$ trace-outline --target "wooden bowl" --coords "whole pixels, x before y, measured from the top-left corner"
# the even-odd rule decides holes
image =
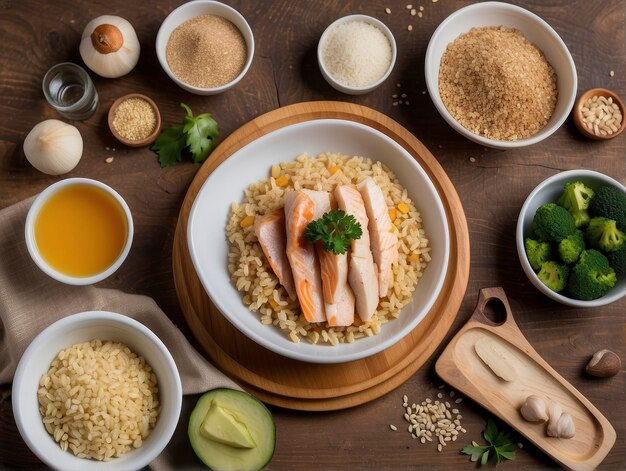
[[[601,88],[593,88],[583,93],[578,99],[574,107],[573,116],[576,127],[584,136],[594,140],[607,140],[612,139],[619,135],[624,129],[626,125],[625,107],[623,102],[617,94],[607,89]],[[610,135],[604,136],[598,136],[586,129],[583,124],[582,120],[583,116],[581,110],[587,100],[594,96],[603,96],[608,99],[610,97],[619,107],[622,114],[622,121],[617,131]]]
[[[114,101],[109,110],[108,115],[108,125],[111,132],[118,141],[129,147],[142,147],[152,144],[156,139],[160,131],[161,123],[161,118],[159,110],[155,102],[144,94],[132,93],[120,97]],[[117,109],[122,102],[131,98],[138,98],[146,101],[151,106],[155,113],[156,123],[153,132],[145,138],[140,140],[130,140],[120,135],[113,125],[113,119],[117,110]]]

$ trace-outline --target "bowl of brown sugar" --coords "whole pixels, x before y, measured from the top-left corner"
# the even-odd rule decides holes
[[[250,66],[254,55],[254,40],[252,30],[243,16],[233,8],[220,2],[208,0],[200,0],[183,4],[171,12],[163,22],[159,30],[156,40],[157,57],[164,70],[177,85],[193,94],[204,95],[218,94],[231,88],[243,78]]]
[[[441,115],[450,126],[470,140],[489,147],[507,149],[528,146],[539,142],[553,134],[567,118],[576,98],[577,78],[575,65],[566,45],[553,28],[535,14],[517,6],[499,2],[486,2],[470,5],[455,12],[442,22],[431,37],[425,59],[425,78],[430,97]]]

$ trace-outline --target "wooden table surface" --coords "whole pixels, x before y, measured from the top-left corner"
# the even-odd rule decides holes
[[[604,381],[585,376],[583,368],[593,351],[609,347],[626,360],[626,299],[606,307],[585,310],[563,307],[540,294],[527,280],[518,262],[514,234],[518,212],[526,196],[540,181],[562,170],[590,168],[626,182],[626,135],[602,144],[581,138],[570,119],[552,137],[533,147],[502,152],[475,145],[452,130],[439,115],[425,91],[423,63],[428,40],[436,27],[447,15],[472,2],[457,0],[422,0],[413,6],[424,5],[423,18],[411,17],[403,0],[331,1],[253,0],[227,1],[247,18],[256,36],[256,55],[247,76],[231,91],[212,97],[195,96],[181,90],[162,71],[153,48],[160,23],[180,1],[133,2],[118,0],[104,2],[0,0],[0,209],[39,192],[60,178],[79,176],[96,178],[119,190],[134,214],[135,239],[132,251],[122,268],[102,285],[151,296],[193,342],[178,305],[172,277],[172,239],[181,202],[198,166],[187,162],[162,170],[150,149],[130,149],[116,143],[106,127],[106,114],[115,97],[132,92],[146,93],[158,103],[165,126],[181,121],[180,101],[187,103],[196,113],[210,111],[220,124],[222,138],[257,115],[287,104],[319,99],[352,101],[379,110],[406,126],[435,154],[459,192],[469,223],[472,256],[470,280],[467,295],[449,336],[422,369],[398,389],[366,405],[335,413],[304,413],[273,409],[277,424],[277,447],[270,469],[471,469],[474,465],[458,450],[472,440],[481,441],[480,434],[489,413],[467,400],[461,406],[468,434],[440,454],[433,445],[421,445],[405,431],[401,398],[405,393],[412,402],[437,394],[439,383],[432,366],[447,341],[471,315],[480,287],[504,286],[521,330],[540,354],[609,418],[618,433],[617,443],[600,468],[622,470],[626,462],[626,373]],[[100,110],[89,120],[76,123],[85,140],[84,156],[75,170],[63,177],[47,177],[31,167],[21,152],[22,140],[33,125],[45,118],[60,118],[42,97],[41,80],[48,67],[63,61],[82,63],[77,49],[83,27],[89,20],[104,13],[125,16],[135,26],[142,48],[139,64],[129,75],[116,80],[93,78],[100,96]],[[607,87],[626,97],[626,3],[622,0],[530,0],[514,2],[535,12],[555,28],[570,49],[578,70],[579,92],[592,87]],[[382,20],[392,29],[398,44],[398,61],[390,78],[377,91],[358,98],[335,92],[322,78],[316,60],[316,44],[324,28],[335,19],[351,13],[369,14]],[[33,468],[42,466],[20,438],[11,413],[9,385],[0,387],[0,468]],[[516,463],[502,465],[507,469],[545,469],[557,465],[522,439]],[[179,467],[200,468],[181,426],[170,446],[178,447]],[[407,93],[410,106],[393,106],[392,93]],[[188,412],[196,398],[184,401]],[[390,423],[398,425],[399,432],[389,430]]]

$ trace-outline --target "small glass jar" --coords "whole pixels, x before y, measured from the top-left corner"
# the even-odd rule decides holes
[[[87,72],[77,64],[66,62],[57,64],[48,70],[43,79],[43,92],[49,104],[67,119],[76,120],[85,120],[94,114],[97,109],[99,100],[97,92],[93,83]]]

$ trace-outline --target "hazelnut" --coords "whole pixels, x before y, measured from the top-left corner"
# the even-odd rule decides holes
[[[602,349],[594,354],[586,367],[586,371],[591,375],[604,378],[616,375],[621,370],[621,361],[618,355],[611,351],[606,349]]]

